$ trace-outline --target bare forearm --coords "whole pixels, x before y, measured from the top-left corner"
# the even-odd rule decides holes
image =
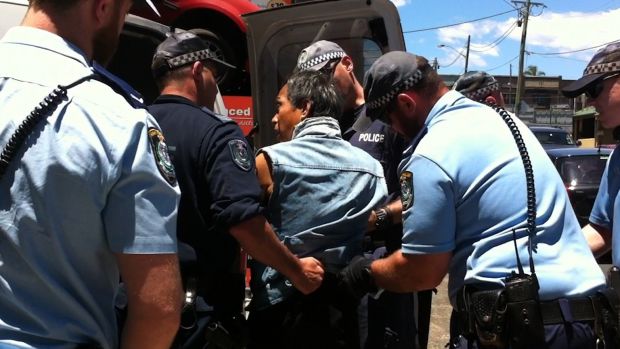
[[[405,255],[399,250],[385,258],[374,261],[371,265],[372,275],[377,286],[384,289],[395,292],[408,292],[432,289],[438,285],[446,274],[451,256],[450,252],[446,253],[427,255]]]
[[[588,224],[582,228],[582,232],[586,239],[591,250],[595,257],[599,257],[608,251],[611,247],[611,232],[607,229],[597,225],[592,224]]]
[[[298,258],[291,253],[277,238],[266,221],[262,216],[256,216],[230,229],[231,233],[240,244],[246,252],[258,261],[274,268],[289,278],[298,278],[302,268]]]
[[[136,311],[131,310],[136,308],[131,306],[123,330],[120,349],[140,349],[144,348],[165,349],[169,348],[179,327],[179,321],[177,314],[151,312],[148,316],[149,312],[144,309],[136,309]]]

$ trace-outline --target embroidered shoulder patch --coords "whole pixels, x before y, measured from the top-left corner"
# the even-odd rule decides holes
[[[170,159],[167,146],[163,134],[159,129],[152,127],[148,128],[148,135],[149,139],[153,152],[156,163],[159,171],[166,181],[172,186],[176,186],[176,177],[173,164]]]
[[[247,172],[251,170],[252,164],[249,151],[247,145],[244,141],[237,139],[229,140],[228,144],[232,159],[236,166],[243,170]]]
[[[408,171],[404,171],[406,172],[401,173],[399,183],[400,181],[401,195],[401,200],[403,208],[402,207],[403,211],[409,209],[412,205],[414,200],[413,177],[413,173]]]

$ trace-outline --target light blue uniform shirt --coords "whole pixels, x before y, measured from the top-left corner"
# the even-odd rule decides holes
[[[157,127],[155,121],[145,110],[133,109],[123,97],[101,82],[90,80],[68,90],[68,100],[62,102],[55,112],[37,125],[0,181],[0,348],[12,344],[19,347],[56,348],[74,348],[77,343],[96,343],[105,348],[118,348],[118,334],[114,309],[114,299],[119,283],[119,272],[114,253],[139,254],[174,253],[176,249],[176,210],[179,194],[178,189],[167,182],[159,172],[147,133],[149,127]],[[40,101],[59,84],[67,84],[92,73],[89,63],[78,49],[54,34],[33,28],[17,27],[10,30],[0,42],[0,144],[3,148],[15,129]]]
[[[268,206],[269,220],[278,236],[292,253],[300,257],[312,256],[322,261],[328,271],[335,272],[346,265],[352,257],[362,253],[362,240],[365,234],[370,211],[385,200],[388,192],[381,164],[364,151],[342,139],[337,121],[330,117],[309,117],[296,126],[292,140],[260,149],[268,156],[272,166],[272,176],[274,187]],[[253,260],[253,306],[260,307],[280,302],[291,294],[293,288],[291,282],[285,282],[284,278],[272,268],[263,266]]]
[[[465,284],[487,283],[503,285],[503,279],[516,269],[516,257],[511,230],[516,229],[520,257],[525,269],[529,274],[526,223],[526,184],[523,164],[512,135],[502,118],[492,109],[470,100],[455,91],[449,91],[435,104],[426,121],[427,133],[414,150],[408,149],[400,165],[401,188],[409,173],[412,178],[412,205],[404,208],[403,254],[453,253],[449,271],[449,294],[453,305],[456,292]],[[534,173],[537,205],[537,228],[534,243],[536,251],[533,255],[536,273],[540,283],[540,297],[545,300],[568,296],[586,295],[603,287],[605,280],[582,234],[559,175],[535,137],[520,120],[513,118],[519,127],[531,159]]]
[[[599,225],[612,231],[612,261],[614,266],[620,266],[620,224],[614,224],[614,221],[619,221],[620,209],[620,197],[618,193],[620,189],[620,153],[614,150],[609,158],[601,180],[598,193],[590,216],[589,221],[595,224]]]

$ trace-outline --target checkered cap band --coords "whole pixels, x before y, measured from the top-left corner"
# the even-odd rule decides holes
[[[612,72],[620,70],[620,61],[616,61],[614,62],[613,62],[597,64],[587,67],[584,71],[583,75],[597,74],[602,73]]]
[[[306,70],[320,63],[334,59],[338,59],[343,57],[347,54],[343,51],[331,51],[333,52],[326,53],[313,58],[303,63],[298,64],[298,69],[301,70]]]
[[[464,95],[468,98],[476,101],[481,100],[485,98],[491,93],[500,89],[499,86],[499,82],[495,82],[492,84],[484,87],[468,93],[464,93]]]
[[[401,83],[396,86],[391,90],[387,93],[373,100],[366,103],[367,109],[377,109],[382,107],[388,104],[397,94],[401,92],[409,89],[418,83],[422,78],[422,72],[418,69],[411,76]]]
[[[210,50],[206,49],[203,50],[197,51],[181,55],[167,60],[168,65],[171,69],[180,67],[193,62],[209,59],[214,57]]]

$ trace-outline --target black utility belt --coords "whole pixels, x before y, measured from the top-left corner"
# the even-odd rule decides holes
[[[570,322],[581,322],[592,321],[600,319],[603,303],[598,295],[593,296],[578,298],[566,298],[550,301],[541,301],[540,306],[543,323],[546,325]]]

